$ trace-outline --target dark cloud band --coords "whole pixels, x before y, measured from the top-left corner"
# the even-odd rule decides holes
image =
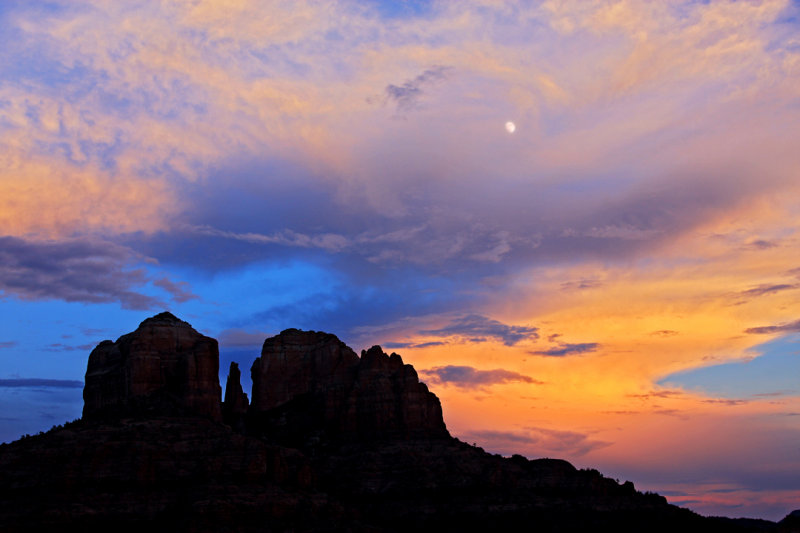
[[[17,378],[15,379],[0,379],[0,388],[83,388],[83,382],[75,380],[41,379],[43,378]]]
[[[452,321],[449,325],[436,329],[422,330],[419,334],[441,337],[457,336],[467,338],[473,342],[481,342],[491,339],[500,341],[507,346],[512,346],[524,340],[538,340],[538,328],[529,326],[513,325],[508,325],[481,315],[468,315]]]
[[[577,355],[596,351],[600,347],[599,343],[566,343],[557,347],[545,350],[529,352],[533,354],[554,357],[559,357],[571,355]]]
[[[800,320],[798,320],[793,322],[784,324],[749,328],[745,330],[745,333],[752,334],[763,334],[786,333],[791,333],[800,332]]]
[[[149,283],[168,292],[176,303],[196,298],[185,282],[174,282],[165,277],[152,281],[145,268],[135,266],[147,260],[129,248],[107,241],[84,238],[59,241],[28,240],[16,237],[0,237],[0,295],[12,295],[24,300],[36,300],[55,299],[69,302],[96,303],[118,302],[124,309],[147,310],[166,306],[160,299],[146,294],[141,289]]]
[[[434,383],[451,384],[464,388],[476,388],[513,382],[520,382],[532,384],[542,384],[543,382],[519,373],[503,369],[481,370],[468,366],[447,365],[420,371],[427,378]]]

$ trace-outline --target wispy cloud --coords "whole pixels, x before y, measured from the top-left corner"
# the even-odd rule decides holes
[[[800,320],[792,322],[776,325],[747,328],[744,333],[753,334],[763,334],[786,333],[800,332]]]
[[[576,355],[594,352],[599,348],[600,344],[598,343],[564,343],[556,347],[544,350],[534,351],[529,352],[535,355],[540,355],[554,357],[559,357],[572,355]]]
[[[627,396],[632,398],[636,398],[645,400],[649,400],[655,398],[674,398],[682,396],[685,394],[683,391],[675,389],[662,389],[658,390],[654,390],[647,393],[641,394],[628,394]]]
[[[425,348],[445,345],[447,343],[440,341],[432,341],[428,342],[417,343],[403,342],[388,342],[383,344],[384,347],[390,349],[415,348]]]
[[[748,248],[756,250],[767,250],[779,246],[775,242],[763,239],[756,239],[749,242],[745,245]]]
[[[568,291],[573,290],[579,290],[594,289],[602,287],[602,283],[600,280],[592,279],[582,279],[573,281],[563,282],[561,285],[562,290]]]
[[[739,296],[760,296],[790,290],[797,289],[800,285],[796,284],[787,284],[763,284],[740,292]]]
[[[508,325],[481,315],[468,315],[455,319],[449,324],[441,328],[422,330],[419,334],[442,337],[459,337],[468,339],[472,342],[483,342],[489,339],[497,340],[509,347],[526,340],[536,340],[539,336],[537,327],[517,325]]]
[[[745,404],[749,403],[749,400],[741,399],[735,399],[713,398],[702,400],[703,403],[733,406],[745,405]]]
[[[78,345],[69,345],[61,343],[53,343],[48,345],[44,348],[46,351],[55,352],[63,352],[80,351],[87,352],[91,350],[97,345],[93,343]]]
[[[47,379],[40,378],[17,378],[13,379],[0,379],[0,387],[9,388],[83,388],[83,381],[71,380]]]
[[[610,442],[592,439],[588,434],[571,431],[556,430],[547,428],[530,427],[515,431],[506,431],[484,430],[472,431],[460,436],[463,440],[476,441],[489,450],[506,454],[519,453],[534,457],[543,456],[562,458],[580,457],[594,450],[609,446]]]
[[[543,382],[517,372],[501,369],[481,370],[468,366],[448,365],[419,371],[427,378],[434,383],[451,384],[464,388],[478,388],[512,382],[518,382],[541,385]]]
[[[426,87],[442,81],[447,77],[452,70],[451,67],[438,65],[427,69],[413,79],[407,81],[400,85],[389,84],[385,89],[385,94],[387,99],[395,104],[399,111],[405,111],[412,110],[418,107],[423,96]]]
[[[186,281],[174,282],[166,277],[163,277],[152,282],[154,285],[163,289],[169,293],[174,301],[178,303],[182,303],[199,298],[199,296],[191,292],[189,284]]]
[[[221,346],[244,346],[261,347],[266,339],[272,335],[257,331],[248,331],[241,329],[236,328],[232,329],[225,329],[218,334],[218,339]]]
[[[654,331],[650,333],[651,336],[666,337],[672,337],[678,335],[678,332],[674,330],[668,330],[664,329],[666,330],[660,330]]]
[[[346,237],[336,234],[307,235],[290,230],[283,230],[270,235],[251,232],[241,233],[221,230],[206,226],[188,227],[192,231],[203,235],[226,238],[257,244],[276,244],[293,247],[308,248],[319,248],[333,252],[337,252],[351,245]]]

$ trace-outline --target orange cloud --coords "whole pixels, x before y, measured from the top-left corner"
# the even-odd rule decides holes
[[[154,231],[166,227],[170,219],[181,207],[166,184],[157,180],[128,179],[110,174],[93,164],[76,168],[59,160],[40,156],[26,160],[19,158],[17,154],[5,154],[3,167],[0,171],[0,234],[52,238],[68,236],[88,232],[106,232],[115,234],[138,231]]]

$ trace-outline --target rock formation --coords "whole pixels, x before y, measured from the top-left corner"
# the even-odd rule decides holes
[[[362,353],[360,358],[334,335],[319,332],[290,329],[265,341],[261,355],[252,365],[253,399],[249,413],[249,426],[255,433],[275,438],[281,442],[301,446],[312,441],[364,441],[388,439],[429,438],[449,438],[443,419],[440,401],[419,380],[413,366],[405,365],[398,354],[387,355],[377,345]]]
[[[222,409],[223,422],[239,432],[245,431],[245,419],[248,408],[248,398],[246,393],[244,393],[241,384],[241,373],[237,363],[231,362],[225,390],[225,398]]]
[[[256,411],[267,411],[284,404],[306,393],[327,392],[336,393],[351,386],[359,361],[358,356],[334,335],[320,332],[289,329],[276,336],[265,340],[260,357],[255,360],[251,369],[251,375],[253,384],[252,397],[252,409]]]
[[[404,364],[400,355],[393,353],[389,356],[378,346],[374,346],[368,350],[361,352],[361,357],[355,381],[348,400],[348,409],[342,424],[345,431],[355,433],[361,438],[380,438],[385,435],[395,438],[440,438],[449,437],[443,418],[441,403],[437,397],[429,391],[425,383],[420,383],[415,369],[410,365]]]
[[[163,312],[142,322],[136,331],[122,336],[115,342],[108,340],[101,342],[90,354],[85,378],[83,415],[86,419],[149,412],[193,413],[221,421],[221,391],[219,383],[219,356],[217,340],[200,334],[187,323],[167,312]]]
[[[242,389],[238,364],[231,363],[224,403],[220,403],[217,342],[197,332],[187,323],[165,311],[142,322],[136,331],[122,336],[116,342],[102,341],[90,354],[84,391],[84,418],[89,419],[141,414],[196,414],[223,421],[236,430],[268,438],[273,441],[298,446],[322,442],[449,437],[438,398],[421,383],[412,365],[405,365],[398,354],[387,355],[377,345],[358,355],[332,334],[290,329],[265,341],[261,355],[251,367],[253,386],[251,405]]]

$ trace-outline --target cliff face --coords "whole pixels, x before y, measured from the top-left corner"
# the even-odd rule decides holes
[[[261,355],[252,365],[253,399],[249,412],[250,428],[259,434],[270,435],[284,442],[297,445],[319,440],[356,441],[420,438],[449,438],[443,419],[440,401],[419,380],[413,366],[405,365],[398,354],[387,355],[377,345],[362,353],[360,358],[334,335],[318,332],[290,329],[265,341]]]
[[[166,312],[143,321],[135,331],[119,338],[116,342],[102,341],[90,354],[85,379],[83,416],[87,419],[145,412],[193,413],[221,421],[221,391],[219,383],[219,356],[217,340],[199,334],[187,323]]]

